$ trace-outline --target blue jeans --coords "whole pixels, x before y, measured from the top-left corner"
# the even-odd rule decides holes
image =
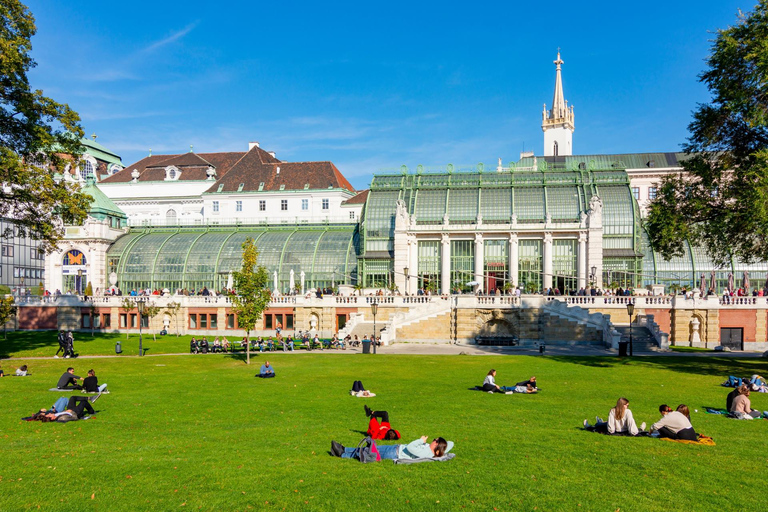
[[[377,443],[377,447],[382,459],[386,459],[393,460],[398,459],[399,444],[391,445],[378,445]],[[340,456],[343,458],[358,458],[358,454],[359,450],[357,447],[346,447],[344,453]]]

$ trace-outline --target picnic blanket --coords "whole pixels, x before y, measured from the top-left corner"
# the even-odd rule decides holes
[[[729,415],[729,412],[725,409],[706,407],[704,407],[705,412],[709,414],[728,415]]]
[[[56,392],[77,391],[79,391],[84,394],[96,394],[99,392],[90,392],[73,388],[66,388],[62,389],[58,388],[50,388],[49,391]],[[104,394],[108,394],[111,392],[107,390],[106,390],[101,393]]]
[[[688,444],[694,444],[710,446],[714,446],[716,445],[714,441],[711,437],[705,435],[699,434],[699,437],[697,441],[685,440],[679,440],[667,438],[660,438],[663,440],[681,443]]]
[[[413,464],[425,462],[442,462],[450,460],[455,457],[455,453],[448,453],[442,457],[430,458],[425,458],[409,459],[411,458],[403,459],[394,459],[393,462],[395,464]]]

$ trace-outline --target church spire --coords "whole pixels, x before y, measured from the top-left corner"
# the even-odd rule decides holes
[[[556,77],[552,108],[548,111],[545,103],[542,115],[543,119],[542,128],[545,134],[545,156],[563,156],[572,154],[571,142],[574,129],[574,116],[573,107],[568,104],[564,97],[561,72],[562,61],[558,47],[557,59],[553,62],[556,66]]]

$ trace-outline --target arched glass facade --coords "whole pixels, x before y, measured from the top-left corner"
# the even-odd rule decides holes
[[[107,253],[108,271],[118,274],[118,286],[125,291],[143,288],[158,288],[199,290],[205,287],[214,290],[225,289],[230,272],[241,269],[242,244],[248,237],[253,238],[259,251],[259,264],[265,266],[270,275],[270,286],[273,281],[272,276],[277,272],[278,290],[288,294],[290,286],[290,271],[294,270],[294,284],[298,287],[301,283],[301,272],[305,273],[305,289],[355,283],[357,276],[356,239],[356,226],[317,226],[241,227],[236,230],[214,227],[207,230],[198,228],[136,229],[116,241]]]

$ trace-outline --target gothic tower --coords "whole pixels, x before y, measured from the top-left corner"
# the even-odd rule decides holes
[[[572,136],[574,129],[574,115],[573,106],[569,107],[564,98],[561,74],[561,67],[563,63],[558,50],[557,59],[554,63],[556,67],[556,80],[552,108],[548,111],[544,103],[542,129],[544,133],[544,156],[561,156],[572,155]]]

